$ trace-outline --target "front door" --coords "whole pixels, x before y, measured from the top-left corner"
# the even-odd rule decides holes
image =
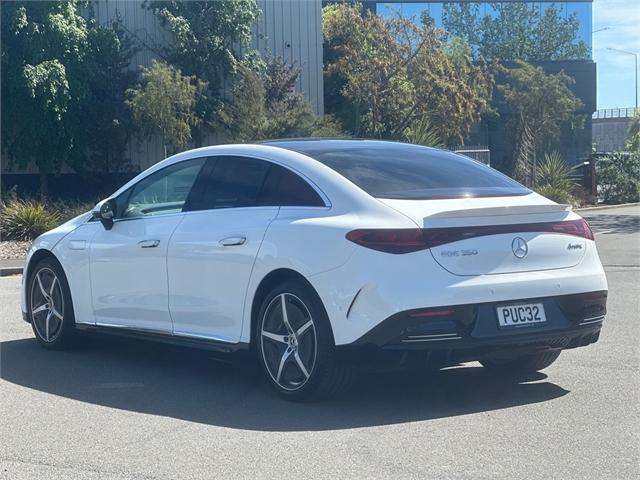
[[[111,230],[101,229],[92,239],[90,249],[90,266],[92,302],[96,324],[160,332],[171,332],[173,328],[168,306],[167,254],[170,237],[183,218],[182,208],[206,159],[195,159],[181,162],[152,173],[115,199],[118,206],[114,224]]]

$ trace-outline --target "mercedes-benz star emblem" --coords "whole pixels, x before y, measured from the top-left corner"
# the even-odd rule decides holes
[[[526,241],[520,237],[516,237],[512,242],[512,250],[514,255],[518,258],[523,258],[527,255],[528,251],[528,245]]]

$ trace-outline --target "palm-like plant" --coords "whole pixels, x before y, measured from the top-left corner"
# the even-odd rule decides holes
[[[537,167],[535,189],[538,193],[558,203],[572,203],[574,200],[572,193],[574,187],[574,183],[570,177],[571,171],[559,153],[554,151],[550,153],[545,154],[544,159]]]
[[[439,133],[430,121],[428,117],[425,116],[405,131],[405,137],[408,142],[415,144],[440,148],[444,146]]]
[[[32,240],[41,234],[55,227],[61,223],[62,219],[61,215],[56,211],[49,210],[44,204],[33,201],[26,201],[16,200],[0,206],[0,236],[5,240]]]

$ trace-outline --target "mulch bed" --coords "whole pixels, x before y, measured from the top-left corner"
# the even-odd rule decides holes
[[[31,242],[27,241],[0,241],[0,260],[11,259],[24,259],[30,247]]]

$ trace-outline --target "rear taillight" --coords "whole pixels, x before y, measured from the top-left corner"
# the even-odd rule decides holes
[[[582,219],[564,222],[555,222],[549,224],[551,228],[548,232],[558,233],[576,236],[592,240],[594,240],[594,236],[592,231],[586,220]]]
[[[413,252],[429,248],[426,244],[422,229],[364,229],[354,230],[346,234],[347,239],[359,245],[375,250],[388,253],[399,254]]]
[[[527,232],[564,234],[594,240],[593,233],[584,218],[579,220],[538,223],[497,225],[424,229],[358,229],[347,233],[346,238],[357,244],[371,249],[388,253],[399,254],[408,253],[426,249],[471,238],[484,236]]]

